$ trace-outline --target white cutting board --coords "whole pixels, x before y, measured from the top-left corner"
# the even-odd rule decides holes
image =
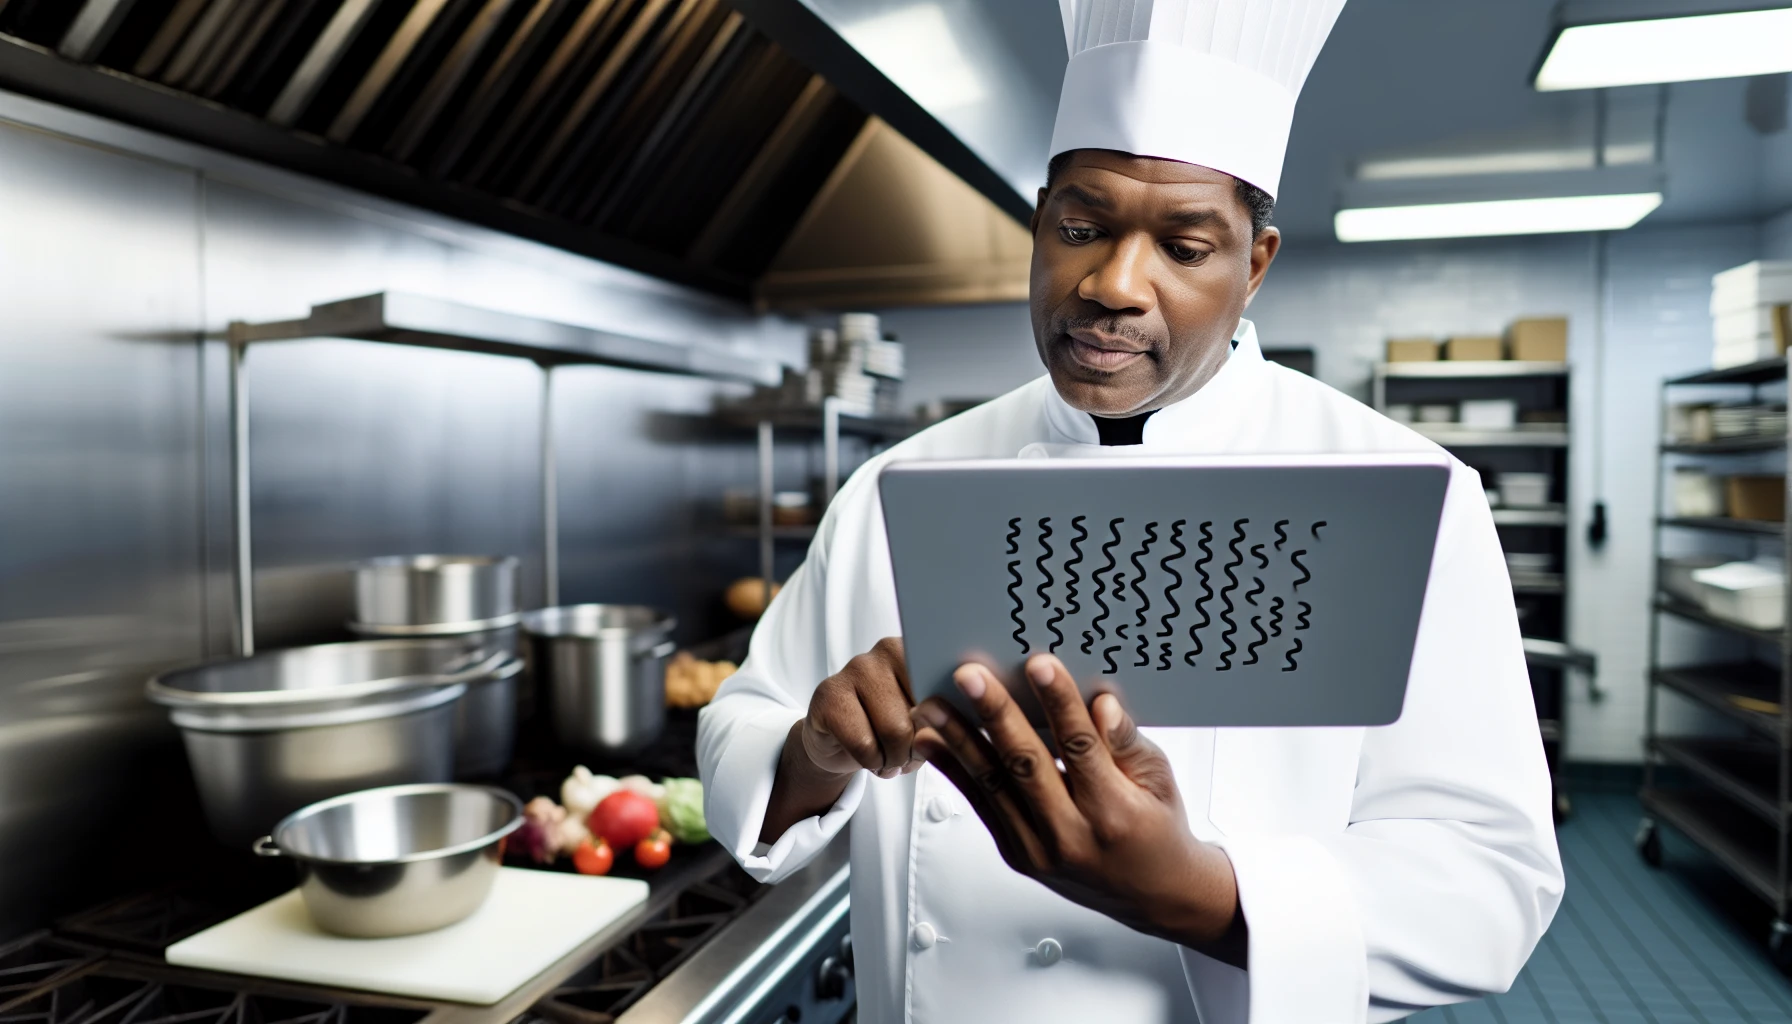
[[[449,927],[424,934],[378,939],[345,938],[324,932],[313,923],[296,889],[167,948],[165,958],[175,965],[430,999],[482,1005],[494,1004],[603,929],[645,902],[650,887],[643,881],[501,867],[488,900],[471,916]]]

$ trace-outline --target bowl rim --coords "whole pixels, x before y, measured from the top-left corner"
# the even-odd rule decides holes
[[[401,784],[354,791],[312,803],[290,813],[275,825],[268,835],[281,857],[313,864],[360,866],[413,863],[444,858],[481,849],[502,840],[521,827],[524,821],[524,806],[521,800],[508,790],[495,786],[451,782]],[[289,826],[300,820],[372,795],[402,796],[416,794],[459,791],[484,793],[511,807],[511,817],[505,824],[481,837],[451,846],[394,857],[377,859],[347,859],[322,856],[290,850],[280,843],[280,834]]]
[[[419,553],[415,554],[375,556],[355,561],[352,566],[357,573],[365,571],[403,570],[407,572],[434,572],[442,570],[491,568],[514,571],[520,566],[520,559],[514,555]]]
[[[551,606],[528,610],[521,615],[520,628],[526,635],[548,639],[573,638],[589,639],[627,635],[659,635],[672,632],[678,626],[676,617],[651,606],[596,602]],[[636,626],[601,626],[594,629],[563,628],[549,630],[543,621],[551,616],[567,616],[588,609],[607,609],[611,608],[647,611],[654,619],[648,624]]]
[[[243,657],[223,657],[178,667],[153,675],[146,684],[145,693],[150,702],[167,707],[192,708],[295,708],[370,697],[412,689],[425,689],[477,682],[487,675],[515,675],[521,668],[520,659],[509,652],[459,648],[449,637],[385,637],[270,650]],[[437,671],[408,673],[334,686],[265,690],[218,691],[195,690],[171,684],[173,678],[257,660],[273,661],[300,651],[351,648],[439,649],[465,657],[448,657]]]

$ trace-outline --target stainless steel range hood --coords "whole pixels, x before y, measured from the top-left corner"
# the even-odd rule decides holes
[[[876,114],[924,146],[950,175],[1004,201],[1010,217],[1024,212],[1012,189],[795,0],[0,0],[0,85],[422,206],[620,264],[743,298],[750,296],[800,224],[824,232],[830,220],[811,210]]]

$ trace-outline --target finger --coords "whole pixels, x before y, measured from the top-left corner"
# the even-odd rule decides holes
[[[904,643],[900,637],[885,637],[877,642],[872,649],[872,653],[876,654],[892,674],[906,700],[907,706],[913,707],[915,701],[906,663]]]
[[[819,735],[830,738],[860,767],[877,772],[884,767],[884,756],[871,723],[853,688],[826,684],[826,695],[812,701],[809,718],[810,729]]]
[[[1065,767],[1071,797],[1080,801],[1098,798],[1102,789],[1120,781],[1122,777],[1106,745],[1099,736],[1074,680],[1062,662],[1052,654],[1040,654],[1026,662],[1025,672],[1050,727]]]
[[[1177,795],[1173,773],[1163,751],[1143,735],[1113,693],[1104,693],[1097,696],[1092,705],[1093,717],[1116,766],[1134,782],[1164,800],[1174,800]]]
[[[874,769],[885,778],[894,777],[912,758],[911,748],[914,731],[910,713],[910,706],[903,695],[887,684],[887,679],[885,685],[862,687],[857,691],[859,702],[875,736],[880,754],[880,762]]]
[[[966,797],[995,838],[1005,860],[1018,871],[1030,874],[1046,864],[1045,851],[1027,809],[1012,785],[988,740],[955,708],[934,697],[916,709],[927,726],[917,734],[916,746],[943,772]]]
[[[1042,830],[1056,837],[1071,835],[1082,819],[1048,748],[1006,689],[983,665],[969,664],[961,666],[953,676],[963,694],[970,700],[986,730],[997,761],[1017,790],[1024,795]]]

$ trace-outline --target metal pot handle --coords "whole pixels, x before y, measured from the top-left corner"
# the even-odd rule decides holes
[[[507,667],[504,663],[506,659],[516,657],[508,652],[498,650],[476,664],[449,675],[430,677],[429,685],[441,686],[475,682],[500,670]]]
[[[670,657],[677,650],[677,646],[676,642],[668,640],[661,643],[650,649],[649,654],[652,658],[659,659]]]
[[[257,856],[267,858],[285,857],[285,853],[275,844],[271,835],[258,838],[252,845],[252,851]]]

